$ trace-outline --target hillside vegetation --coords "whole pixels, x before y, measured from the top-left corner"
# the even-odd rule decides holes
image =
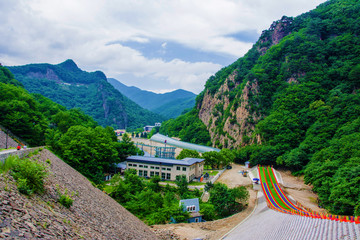
[[[247,54],[229,66],[222,69],[213,76],[209,78],[202,93],[198,95],[195,109],[187,114],[163,124],[160,132],[198,141],[191,131],[171,131],[181,126],[185,129],[201,129],[201,135],[210,134],[212,146],[236,149],[238,163],[248,161],[253,164],[271,165],[287,168],[298,174],[305,174],[305,181],[313,186],[313,190],[319,194],[319,204],[335,214],[360,215],[360,144],[360,96],[359,92],[360,82],[360,0],[330,0],[320,5],[316,9],[294,18],[286,17],[273,23],[269,29],[264,31],[257,42]],[[199,128],[199,121],[187,121],[193,118],[201,120],[203,126]]]
[[[115,89],[112,85],[108,83],[105,74],[99,71],[89,73],[78,68],[71,59],[57,65],[45,64],[31,64],[22,66],[8,67],[18,81],[20,81],[27,90],[32,93],[38,93],[69,109],[76,108],[80,108],[82,111],[90,116],[103,127],[110,126],[116,129],[136,128],[162,121],[163,117],[159,115],[142,108]]]
[[[0,96],[0,124],[27,142],[31,146],[36,146],[47,145],[66,162],[92,181],[99,183],[103,181],[104,174],[113,170],[114,164],[122,161],[129,155],[138,153],[139,151],[133,144],[124,142],[118,143],[113,128],[109,127],[104,128],[100,126],[91,118],[78,109],[72,109],[68,110],[64,107],[39,94],[29,94],[15,78],[7,68],[0,66],[0,90],[2,93]]]

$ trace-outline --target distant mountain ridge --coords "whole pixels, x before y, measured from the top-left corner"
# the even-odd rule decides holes
[[[9,70],[14,74],[16,79],[20,81],[29,92],[41,94],[62,105],[69,109],[72,108],[79,108],[92,117],[102,126],[111,126],[115,128],[138,128],[148,124],[152,124],[164,120],[161,116],[144,109],[126,97],[108,83],[105,75],[102,71],[87,72],[80,69],[73,60],[66,60],[65,62],[55,65],[45,63],[39,64],[31,64],[22,66],[8,67]]]
[[[114,86],[118,90],[127,97],[144,108],[159,114],[167,118],[167,119],[176,117],[183,113],[185,109],[193,108],[195,104],[195,100],[196,96],[194,93],[181,89],[176,90],[171,92],[160,94],[149,91],[143,90],[139,88],[132,86],[127,86],[124,84],[113,78],[108,78],[108,82]]]

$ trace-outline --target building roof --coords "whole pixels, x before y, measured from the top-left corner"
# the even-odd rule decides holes
[[[126,169],[127,167],[126,168],[126,163],[125,162],[121,162],[121,163],[116,164],[117,168]]]
[[[195,198],[191,199],[184,199],[179,201],[180,205],[182,204],[185,206],[183,207],[190,206],[194,205],[197,208],[195,209],[200,209],[199,204],[199,200],[198,198]]]
[[[165,143],[166,140],[166,144],[174,146],[181,148],[195,150],[201,153],[212,151],[220,152],[220,149],[210,147],[196,144],[185,142],[179,141],[175,139],[165,136],[161,134],[157,133],[150,138],[151,141],[153,141],[161,143]]]
[[[196,163],[199,163],[204,161],[204,159],[194,158],[186,158],[182,160],[171,159],[159,158],[144,156],[129,156],[128,158],[127,156],[127,161],[137,162],[141,163],[156,164],[172,166],[173,165],[177,165],[190,166]]]

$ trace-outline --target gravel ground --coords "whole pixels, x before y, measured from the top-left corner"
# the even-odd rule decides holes
[[[253,210],[256,202],[257,192],[251,189],[252,180],[248,177],[244,177],[238,171],[249,170],[242,165],[233,164],[231,170],[226,170],[217,181],[224,183],[229,187],[248,186],[250,197],[248,207],[243,211],[230,217],[223,219],[201,223],[182,223],[178,224],[156,225],[152,227],[155,229],[169,230],[180,236],[181,239],[189,239],[200,238],[212,240],[219,239],[222,237],[248,217]],[[284,184],[284,191],[305,206],[319,212],[325,212],[325,210],[319,208],[314,200],[318,197],[312,192],[310,186],[304,184],[302,177],[293,177],[289,171],[280,171]],[[282,216],[269,209],[270,214],[274,213],[277,217]],[[243,239],[237,236],[233,239]],[[246,239],[251,239],[251,236],[247,236],[250,238],[243,238]],[[267,209],[266,205],[263,209]]]

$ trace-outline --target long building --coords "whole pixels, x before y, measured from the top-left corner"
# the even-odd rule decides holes
[[[177,175],[185,175],[189,182],[195,178],[199,178],[202,176],[204,168],[204,159],[194,158],[186,158],[182,160],[160,158],[140,156],[131,156],[127,158],[126,163],[127,169],[135,169],[138,175],[142,177],[152,177],[156,175],[160,176],[162,179],[175,181]]]

